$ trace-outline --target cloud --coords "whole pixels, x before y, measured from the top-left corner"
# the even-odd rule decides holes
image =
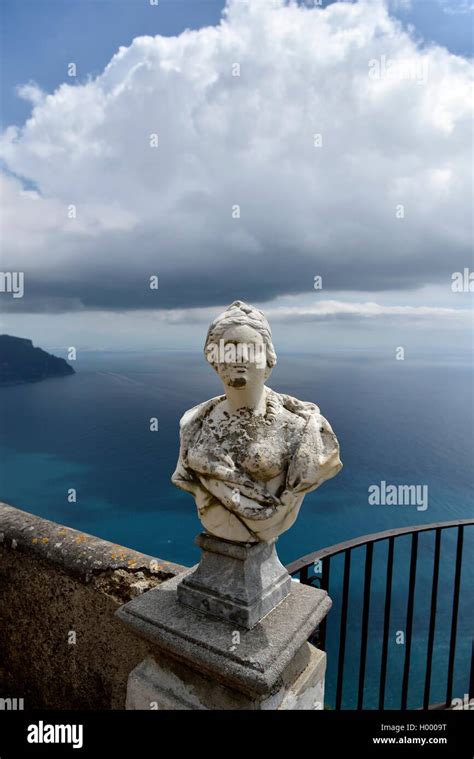
[[[474,10],[474,3],[470,0],[448,0],[438,0],[440,6],[442,11],[448,15],[463,15],[472,13]]]
[[[310,293],[315,275],[323,276],[325,290],[412,289],[431,282],[450,282],[451,273],[470,264],[470,62],[437,46],[421,49],[379,0],[332,4],[325,9],[283,4],[283,0],[230,0],[221,24],[171,37],[140,37],[118,51],[100,75],[80,84],[63,84],[52,94],[42,93],[32,82],[21,88],[21,96],[32,101],[32,115],[23,127],[7,128],[0,148],[7,171],[3,179],[6,210],[3,221],[4,268],[25,271],[25,298],[10,304],[15,310],[136,309],[193,307],[231,302],[235,297],[263,302],[283,294]],[[149,289],[149,276],[159,274],[159,291]]]
[[[439,307],[417,306],[409,306],[405,305],[397,306],[382,305],[375,302],[350,303],[331,300],[327,300],[309,307],[296,307],[273,309],[267,309],[267,317],[285,321],[295,319],[300,321],[309,320],[324,320],[334,318],[355,318],[398,317],[423,319],[444,318],[471,319],[471,311],[467,309],[458,309]]]
[[[380,320],[390,317],[399,317],[403,320],[415,319],[430,322],[434,319],[446,321],[451,320],[455,322],[469,322],[472,318],[471,309],[443,307],[403,305],[391,305],[368,301],[362,302],[352,302],[324,299],[313,305],[309,304],[302,306],[268,306],[264,308],[265,314],[272,323],[282,322],[288,325],[292,322],[317,321],[331,321],[335,319],[354,320],[371,318]],[[175,325],[186,324],[209,324],[215,317],[217,313],[225,310],[225,304],[209,308],[173,309],[159,312],[156,316],[157,321]]]

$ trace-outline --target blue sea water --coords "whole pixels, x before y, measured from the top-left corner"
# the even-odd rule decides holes
[[[149,356],[134,354],[91,354],[81,359],[74,376],[0,389],[0,499],[49,519],[168,560],[190,565],[200,558],[192,540],[200,529],[192,497],[170,484],[178,453],[178,421],[185,409],[222,391],[218,379],[198,354],[162,353]],[[472,462],[474,418],[472,368],[462,364],[443,364],[330,357],[282,354],[269,382],[272,388],[318,404],[338,435],[344,468],[338,476],[307,497],[295,526],[279,539],[279,556],[285,564],[316,549],[361,535],[402,526],[468,518],[474,515],[474,496]],[[420,536],[415,605],[409,704],[421,704],[434,539],[431,533]],[[445,693],[456,535],[454,530],[443,535],[440,575],[440,588],[431,702],[443,701]],[[397,631],[405,630],[410,538],[397,541],[387,683],[387,705],[398,708],[396,684],[402,675],[405,646],[395,642]],[[375,546],[365,708],[376,707],[382,633],[386,548],[384,544]],[[472,633],[473,529],[467,528],[465,538],[454,696],[466,693]],[[363,548],[352,573],[345,677],[344,706],[353,709],[356,703],[363,589]],[[429,506],[424,512],[413,506],[374,506],[368,504],[368,487],[384,480],[389,484],[428,485]],[[342,564],[335,558],[331,571],[331,595],[335,604],[328,623],[328,660],[336,661],[342,577]],[[328,702],[334,698],[334,668],[328,668]],[[68,488],[77,490],[77,503],[68,503]],[[159,418],[159,431],[150,432],[151,417]]]

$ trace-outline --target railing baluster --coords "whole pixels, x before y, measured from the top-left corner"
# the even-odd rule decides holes
[[[323,565],[321,581],[321,588],[329,592],[330,561],[330,557],[323,558]],[[326,637],[327,615],[320,626],[319,646],[324,652],[326,643]]]
[[[351,564],[351,554],[354,549],[365,546],[365,569],[357,701],[357,709],[363,708],[365,683],[367,672],[367,658],[372,576],[374,571],[373,544],[388,540],[388,550],[386,570],[382,650],[381,654],[378,709],[385,709],[388,665],[388,644],[390,637],[391,605],[395,592],[393,585],[395,539],[404,535],[411,535],[411,551],[405,629],[405,650],[401,689],[401,709],[406,710],[408,702],[417,572],[418,536],[422,532],[435,531],[434,559],[431,586],[431,602],[426,654],[426,664],[422,708],[429,708],[434,652],[434,647],[437,624],[441,548],[443,543],[443,531],[450,528],[458,530],[448,664],[446,700],[444,704],[449,707],[451,703],[456,656],[460,591],[462,567],[463,533],[464,527],[474,525],[474,519],[463,519],[394,529],[362,536],[325,548],[304,556],[287,566],[289,573],[297,576],[302,584],[319,586],[328,592],[331,559],[336,556],[344,555],[344,565],[339,634],[339,644],[337,661],[328,662],[330,669],[337,666],[335,708],[341,709],[344,686],[345,651],[346,646]],[[325,651],[327,640],[327,617],[308,639]],[[474,699],[474,640],[469,682],[463,686]],[[322,575],[310,574],[317,560],[322,562]],[[351,668],[358,663],[351,660]]]
[[[474,640],[473,638],[471,649],[471,661],[470,672],[469,693],[469,700],[474,699]]]
[[[430,616],[429,631],[427,650],[427,654],[426,671],[424,693],[423,708],[428,709],[430,701],[431,674],[436,617],[437,605],[438,584],[441,540],[441,530],[437,528],[436,532],[434,558]]]
[[[458,526],[458,534],[456,556],[456,564],[454,584],[454,591],[452,615],[450,643],[447,686],[446,699],[446,708],[451,704],[456,645],[457,620],[458,616],[459,596],[462,562],[463,536],[463,526]]]
[[[340,710],[342,699],[343,677],[346,634],[347,618],[348,600],[350,573],[351,551],[347,550],[345,553],[343,589],[340,628],[339,645],[338,668],[336,695],[336,703],[335,708]]]
[[[380,687],[379,696],[379,709],[383,711],[384,707],[386,678],[389,633],[390,623],[391,601],[393,568],[394,548],[394,537],[389,537],[386,580],[384,618],[384,626],[381,665]]]
[[[305,566],[301,568],[300,573],[300,583],[303,584],[308,584],[308,579],[309,567]]]
[[[363,702],[365,678],[368,634],[368,626],[370,606],[370,596],[372,569],[373,549],[373,543],[368,543],[366,547],[364,588],[364,593],[361,636],[360,661],[359,677],[358,698],[357,709],[363,709]]]
[[[329,556],[323,559],[323,563],[321,583],[321,588],[329,592],[329,588],[330,566],[330,561],[331,557]]]
[[[409,679],[411,648],[415,589],[416,571],[417,552],[418,542],[418,533],[412,533],[412,540],[409,582],[409,590],[407,606],[406,624],[405,657],[402,686],[401,703],[401,709],[406,711],[407,707]]]

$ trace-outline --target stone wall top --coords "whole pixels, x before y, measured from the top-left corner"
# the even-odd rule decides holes
[[[102,580],[113,579],[112,585],[104,590],[118,596],[122,601],[134,596],[182,572],[185,568],[180,565],[147,555],[45,519],[4,503],[0,503],[0,547],[23,554],[33,556],[53,565],[70,575],[86,583],[98,584]]]

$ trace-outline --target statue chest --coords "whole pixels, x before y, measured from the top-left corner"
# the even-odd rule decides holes
[[[221,421],[217,425],[212,418],[203,423],[201,430],[193,447],[193,454],[197,453],[213,461],[224,461],[227,457],[231,459],[235,467],[247,473],[253,478],[267,481],[275,477],[287,467],[294,446],[284,427],[275,420],[270,426],[262,419],[252,420],[250,424]]]

